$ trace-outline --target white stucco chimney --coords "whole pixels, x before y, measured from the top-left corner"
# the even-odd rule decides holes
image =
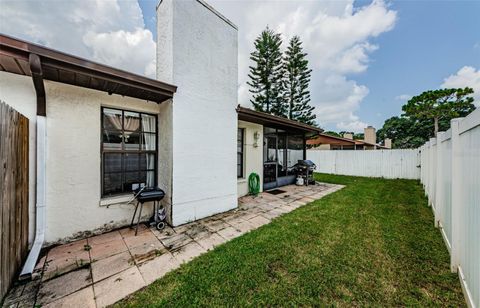
[[[353,139],[353,134],[351,133],[344,133],[343,136],[343,138],[348,139],[354,140]]]
[[[385,138],[384,142],[384,146],[389,149],[393,148],[392,147],[392,140],[389,138]]]
[[[370,126],[369,126],[364,129],[364,141],[368,143],[375,144],[376,144],[376,131],[374,127]]]
[[[165,133],[171,137],[171,145],[166,141],[167,149],[163,155],[165,162],[160,154],[159,165],[164,164],[171,169],[171,223],[175,226],[237,207],[236,147],[237,133],[237,112],[238,56],[237,27],[208,4],[200,0],[162,0],[157,7],[157,79],[168,82],[178,87],[171,104],[160,112],[160,127],[164,121],[170,126],[165,128]],[[165,138],[160,128],[160,139]],[[161,142],[158,150],[163,151]]]

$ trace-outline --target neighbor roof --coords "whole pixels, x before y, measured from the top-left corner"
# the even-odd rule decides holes
[[[108,66],[28,42],[15,38],[0,34],[0,71],[4,71],[17,74],[31,76],[29,60],[30,54],[39,55],[44,79],[102,91],[106,92],[160,103],[172,97],[177,88],[176,86]]]
[[[316,127],[292,120],[262,112],[256,111],[248,108],[242,107],[239,104],[236,110],[237,110],[239,120],[256,123],[275,128],[288,128],[306,133],[314,134],[318,134],[324,131],[320,128]]]
[[[374,144],[363,141],[365,140],[352,139],[341,137],[333,136],[328,134],[322,133],[314,139],[307,140],[307,145],[333,144],[336,145],[350,145],[348,144],[355,145],[364,145],[375,146],[381,148],[387,149],[386,147],[378,144]]]

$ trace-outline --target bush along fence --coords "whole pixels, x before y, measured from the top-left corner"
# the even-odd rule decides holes
[[[336,150],[332,151],[328,150],[307,150],[307,159],[311,160],[316,164],[317,168],[316,172],[333,174],[357,176],[376,177],[388,178],[393,179],[397,178],[416,179],[420,179],[420,170],[419,149],[399,149],[395,150]]]
[[[467,303],[471,307],[480,307],[480,107],[464,118],[453,119],[449,131],[438,133],[437,138],[433,138],[420,148],[421,172],[421,180],[435,217],[435,224],[440,230],[450,253],[452,272],[458,272]]]

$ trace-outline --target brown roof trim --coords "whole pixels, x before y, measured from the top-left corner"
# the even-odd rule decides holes
[[[323,132],[323,129],[319,128],[296,121],[273,115],[262,112],[257,111],[237,105],[239,106],[236,108],[238,115],[238,119],[246,121],[260,124],[265,125],[270,125],[289,128],[309,133],[319,134],[319,133]]]
[[[105,65],[88,60],[8,36],[0,34],[0,71],[5,71],[17,74],[30,76],[31,74],[28,64],[29,54],[37,54],[40,58],[44,76],[45,79],[54,81],[126,96],[153,101],[160,103],[172,97],[176,91],[177,87],[173,85]]]
[[[356,145],[365,145],[374,146],[386,149],[389,149],[384,146],[378,144],[374,144],[363,141],[365,140],[352,139],[341,137],[339,137],[323,133],[320,134],[321,137],[330,138],[336,140],[352,143]],[[318,143],[315,143],[315,139],[313,139],[307,141],[307,144],[313,145]]]

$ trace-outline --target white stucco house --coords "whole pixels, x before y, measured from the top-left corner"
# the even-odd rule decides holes
[[[30,119],[29,192],[31,258],[37,259],[40,248],[59,242],[64,242],[93,233],[100,233],[129,224],[135,206],[129,203],[135,185],[159,186],[167,193],[162,202],[167,211],[167,222],[175,226],[236,208],[238,197],[248,194],[247,176],[253,172],[259,174],[264,190],[291,183],[296,179],[291,168],[297,160],[305,158],[305,142],[307,135],[322,132],[314,127],[237,106],[238,71],[237,66],[237,27],[202,0],[177,1],[163,0],[157,7],[158,38],[157,47],[157,81],[0,34],[0,99]],[[153,209],[146,207],[144,218],[149,219]]]

